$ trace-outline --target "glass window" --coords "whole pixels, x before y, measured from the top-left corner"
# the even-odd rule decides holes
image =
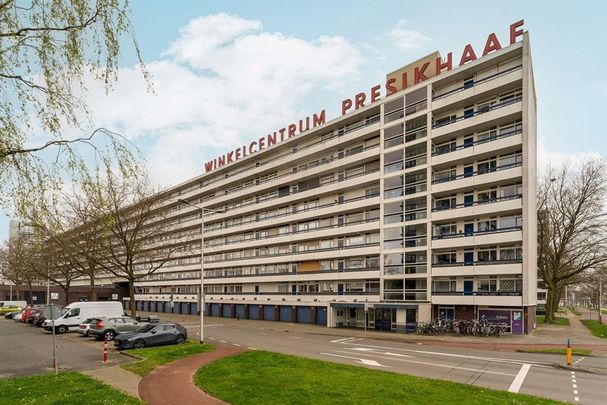
[[[490,220],[486,221],[480,221],[478,224],[478,231],[481,232],[486,232],[493,231],[497,229],[497,221],[495,220]]]

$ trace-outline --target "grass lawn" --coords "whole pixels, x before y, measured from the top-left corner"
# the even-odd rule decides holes
[[[582,320],[581,322],[590,330],[593,335],[598,337],[605,338],[607,339],[607,325],[598,323],[598,320]]]
[[[141,376],[145,376],[158,366],[196,354],[206,352],[212,350],[214,346],[207,344],[201,344],[197,342],[187,342],[182,344],[129,350],[126,352],[146,359],[120,366],[124,369],[132,372]]]
[[[75,372],[62,372],[57,376],[50,374],[4,379],[0,379],[0,403],[5,404],[67,405],[94,404],[107,404],[144,405],[141,401],[85,375]]]
[[[581,314],[575,307],[571,306],[567,308],[573,313],[573,314],[577,316],[581,316]]]
[[[554,325],[565,326],[570,326],[570,323],[568,318],[562,317],[555,317],[554,320],[555,321]],[[539,324],[544,324],[545,318],[544,316],[537,316],[536,318],[536,322],[539,326]]]
[[[365,368],[260,351],[250,351],[239,355],[225,358],[199,369],[194,378],[197,385],[214,396],[235,405],[244,404],[427,404],[509,404],[543,404],[560,403],[537,397],[516,394],[445,381],[410,376]]]
[[[530,353],[542,353],[557,354],[561,354],[566,355],[566,348],[533,348],[531,349],[518,349],[517,352]],[[593,352],[589,349],[573,349],[572,353],[573,355],[584,356],[590,355]]]

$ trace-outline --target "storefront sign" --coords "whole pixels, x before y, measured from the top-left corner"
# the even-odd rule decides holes
[[[210,172],[241,159],[317,126],[325,124],[326,120],[325,109],[319,113],[301,120],[297,123],[292,123],[270,134],[252,141],[247,145],[243,145],[225,154],[205,163],[205,172]],[[438,56],[433,60],[429,61],[427,57],[418,61],[419,65],[411,65],[404,69],[399,70],[399,76],[389,75],[383,85],[384,93],[388,96],[424,81],[443,72],[453,70],[453,55],[450,51],[445,59]],[[383,86],[379,84],[370,88],[368,96],[365,92],[358,93],[354,97],[343,100],[341,106],[341,114],[343,115],[378,101],[382,98],[381,90]],[[502,46],[495,33],[490,33],[487,38],[481,57],[485,56],[492,52],[500,50]],[[471,44],[467,44],[462,51],[458,66],[477,60],[477,54]],[[510,45],[514,44],[518,37],[522,36],[524,20],[520,20],[510,25],[509,32],[509,41]]]
[[[509,325],[511,324],[511,310],[482,310],[478,310],[479,320],[483,319],[491,323],[505,323]]]

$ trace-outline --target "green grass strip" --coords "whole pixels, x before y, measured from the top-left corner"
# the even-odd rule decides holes
[[[4,379],[0,379],[0,403],[13,405],[24,404],[49,405],[79,405],[83,404],[92,405],[111,405],[115,404],[128,405],[140,405],[145,404],[138,399],[130,396],[95,379],[76,372],[62,372],[58,375],[50,374]]]
[[[210,364],[198,370],[195,376],[195,384],[212,395],[234,405],[253,404],[399,404],[555,404],[559,402],[532,396],[516,394],[446,381],[418,377],[317,360],[260,351],[250,351],[239,355],[225,358]]]
[[[570,322],[568,318],[562,317],[554,317],[554,324],[552,325],[565,326],[570,326]],[[543,316],[537,316],[536,318],[536,322],[538,325],[541,324],[545,324],[545,317]]]
[[[582,320],[581,322],[590,330],[593,335],[602,338],[606,338],[607,340],[607,325],[599,323],[598,320]]]
[[[566,348],[525,348],[523,349],[518,349],[517,352],[530,353],[542,353],[557,354],[561,354],[566,355]],[[589,355],[593,352],[589,349],[575,349],[572,350],[572,355],[585,356]]]
[[[132,372],[141,376],[149,374],[152,370],[160,365],[166,364],[192,355],[207,352],[213,349],[213,346],[208,344],[201,344],[197,342],[187,342],[182,344],[130,350],[126,352],[146,359],[120,366],[124,369]]]

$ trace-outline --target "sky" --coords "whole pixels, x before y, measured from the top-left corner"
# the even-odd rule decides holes
[[[167,187],[202,173],[204,162],[222,154],[247,141],[277,130],[294,121],[326,108],[328,121],[338,116],[342,100],[385,81],[385,74],[437,50],[445,55],[452,50],[455,60],[469,42],[480,54],[489,33],[495,32],[503,45],[508,43],[508,25],[521,19],[530,36],[538,106],[538,158],[541,165],[598,156],[607,157],[607,128],[602,123],[607,115],[607,1],[427,1],[237,1],[131,0],[132,23],[139,48],[152,77],[153,93],[149,92],[138,68],[132,45],[125,39],[118,82],[111,93],[106,95],[101,84],[92,82],[86,97],[92,114],[91,127],[105,127],[126,135],[144,154],[152,178],[159,187]],[[8,236],[8,214],[0,210],[0,242]]]

